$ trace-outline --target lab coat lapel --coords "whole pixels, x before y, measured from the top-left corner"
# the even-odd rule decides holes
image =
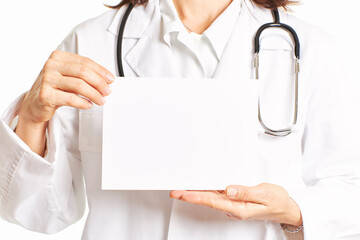
[[[161,15],[159,7],[158,1],[153,1],[154,13],[150,22],[142,37],[139,40],[135,46],[126,54],[125,59],[126,61],[138,77],[174,77],[179,76],[179,71],[176,67],[177,65],[172,55],[171,49],[166,45],[165,41],[156,39],[157,38],[161,38],[163,29],[161,27]]]
[[[149,0],[148,5],[144,6],[138,6],[134,7],[130,14],[125,27],[123,36],[124,42],[127,39],[142,38],[151,20],[154,13],[155,7],[155,2],[158,0]],[[118,10],[107,30],[113,34],[117,37],[122,19],[124,14],[127,9],[127,4]]]
[[[155,29],[155,31],[151,31],[155,35],[149,35],[142,37],[132,50],[125,57],[126,61],[136,74],[139,77],[179,77],[179,72],[176,67],[176,63],[172,55],[171,50],[164,42],[154,41],[153,38],[158,36]],[[155,21],[158,23],[160,21]]]
[[[179,76],[178,71],[176,71],[176,64],[172,56],[170,48],[166,45],[164,41],[154,40],[156,38],[160,38],[162,29],[161,27],[161,15],[159,7],[159,0],[149,0],[148,4],[144,6],[136,6],[132,11],[127,21],[123,37],[123,58],[124,70],[126,63],[134,72],[125,72],[125,76],[133,77],[134,73],[136,77],[170,77]],[[128,6],[123,6],[117,13],[108,29],[108,31],[112,33],[117,37],[122,18]],[[138,40],[134,45],[130,45],[134,40]]]
[[[235,27],[227,45],[221,58],[217,68],[213,76],[215,78],[239,77],[241,79],[246,79],[253,78],[253,38],[260,25],[265,23],[263,18],[267,19],[269,14],[263,11],[258,12],[259,9],[255,6],[250,1],[244,0],[242,4],[241,12],[238,19]],[[271,22],[271,18],[267,21]]]
[[[145,7],[141,6],[135,7],[129,17],[125,30],[123,43],[125,49],[127,44],[126,40],[132,38],[138,38],[139,39],[133,47],[124,54],[125,61],[134,72],[137,77],[180,77],[181,73],[174,58],[173,59],[171,48],[163,41],[155,38],[162,38],[161,15],[159,5],[159,0],[150,0]],[[249,0],[242,0],[242,9],[232,35],[224,51],[223,55],[213,76],[214,78],[229,77],[238,77],[242,79],[253,78],[253,37],[258,28],[266,22],[272,22],[271,12],[257,7]],[[115,17],[111,25],[108,30],[116,35],[118,31],[122,16],[126,10],[124,6]]]

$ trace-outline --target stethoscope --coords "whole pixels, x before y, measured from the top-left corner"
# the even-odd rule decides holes
[[[278,28],[286,30],[292,37],[294,43],[295,81],[295,94],[294,113],[292,125],[289,127],[281,129],[273,129],[268,127],[263,121],[261,116],[260,105],[259,101],[258,108],[258,118],[260,123],[264,129],[266,133],[273,136],[282,137],[286,136],[292,133],[294,127],[297,123],[298,113],[298,83],[300,68],[300,43],[297,34],[293,28],[288,25],[281,23],[280,20],[278,9],[273,9],[272,11],[274,22],[265,24],[260,27],[257,32],[254,38],[254,58],[255,78],[259,81],[259,63],[260,41],[260,37],[262,33],[265,29],[272,28]],[[124,73],[122,61],[122,43],[125,26],[128,18],[131,12],[135,5],[130,3],[122,19],[119,31],[118,37],[117,48],[117,53],[118,71],[120,77],[124,77]]]

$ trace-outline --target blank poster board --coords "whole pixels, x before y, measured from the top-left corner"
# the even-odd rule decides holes
[[[104,107],[103,124],[102,189],[107,190],[177,190],[181,189],[196,190],[216,190],[223,189],[230,184],[255,184],[256,177],[254,173],[258,167],[256,157],[256,148],[258,129],[258,82],[253,79],[217,79],[179,78],[118,78],[112,85],[112,93],[108,98]]]

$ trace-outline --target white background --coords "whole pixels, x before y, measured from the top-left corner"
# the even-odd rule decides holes
[[[1,114],[11,102],[15,98],[21,93],[29,89],[37,76],[47,58],[72,28],[79,23],[89,18],[94,17],[107,10],[102,3],[116,4],[118,0],[38,0],[34,1],[24,0],[11,1],[1,0],[0,11],[0,111]],[[360,79],[355,74],[359,67],[360,45],[359,14],[360,0],[354,0],[341,1],[335,0],[303,0],[301,5],[293,7],[294,14],[307,21],[322,27],[336,36],[343,52],[344,60],[348,66],[351,75]],[[35,240],[47,240],[80,239],[82,229],[85,222],[85,217],[80,222],[55,235],[49,236],[31,232],[0,220],[0,239],[9,240],[20,239]]]

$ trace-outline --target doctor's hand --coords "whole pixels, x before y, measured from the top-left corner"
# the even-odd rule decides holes
[[[28,120],[37,123],[45,122],[51,119],[56,109],[62,106],[68,106],[83,109],[87,109],[92,107],[92,102],[98,105],[103,105],[105,102],[104,96],[109,95],[111,91],[109,86],[114,80],[114,76],[107,70],[93,61],[87,58],[67,52],[58,51],[54,51],[48,59],[34,84],[31,89],[26,95],[23,102],[19,113]]]
[[[55,112],[59,107],[66,106],[82,109],[88,109],[92,107],[92,102],[102,106],[105,102],[104,96],[110,95],[111,91],[109,86],[114,80],[112,73],[93,61],[87,58],[67,52],[58,51],[54,51],[48,59],[32,87],[26,94],[20,107],[19,114],[19,121],[16,130],[16,134],[36,153],[40,155],[44,154],[45,142],[45,131],[47,126],[47,122],[52,118]]]
[[[302,223],[302,218],[300,210],[293,198],[292,200],[285,189],[277,185],[265,183],[252,187],[233,185],[227,187],[226,191],[173,191],[170,193],[170,197],[194,204],[202,205],[222,211],[228,216],[240,220],[269,220],[295,226],[300,226]]]

